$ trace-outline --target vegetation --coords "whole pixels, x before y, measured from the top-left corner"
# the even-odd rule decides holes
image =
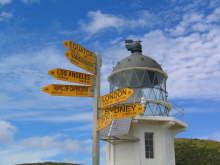
[[[220,142],[215,141],[211,140],[188,139],[186,139],[180,138],[182,139],[176,139],[175,142],[176,163],[176,165],[220,165]]]

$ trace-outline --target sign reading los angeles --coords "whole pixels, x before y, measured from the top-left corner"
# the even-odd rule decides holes
[[[42,92],[43,91],[51,95],[58,96],[69,96],[86,97],[92,97],[94,96],[93,91],[93,87],[89,86],[70,85],[53,84],[47,86],[42,88]]]
[[[64,46],[68,49],[69,49],[70,52],[73,52],[77,54],[78,55],[83,56],[91,62],[94,63],[96,63],[96,58],[97,58],[95,53],[92,52],[76,43],[72,41],[64,41]]]
[[[78,83],[88,85],[93,85],[95,84],[94,79],[95,81],[95,77],[93,75],[84,73],[78,72],[73,71],[59,68],[56,69],[50,70],[48,72],[49,76],[50,75],[56,78],[56,79],[70,82]]]
[[[101,108],[106,107],[110,105],[118,103],[126,100],[133,94],[133,90],[129,88],[125,88],[118,90],[106,95],[102,96],[101,95],[100,104]]]
[[[98,130],[102,129],[106,127],[110,124],[113,119],[126,118],[133,117],[139,114],[144,112],[145,108],[144,106],[137,104],[123,104],[125,105],[121,105],[110,107],[103,109],[99,110],[101,111],[101,116],[99,120],[98,121],[98,126],[97,130]]]
[[[91,73],[96,74],[96,67],[95,69],[96,64],[94,63],[93,63],[87,59],[85,59],[87,58],[81,55],[76,53],[77,52],[71,51],[67,51],[69,52],[65,52],[66,57],[69,59],[71,63]]]

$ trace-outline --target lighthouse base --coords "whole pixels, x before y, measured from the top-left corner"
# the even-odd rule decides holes
[[[106,156],[106,165],[175,165],[174,139],[176,134],[186,129],[188,125],[172,117],[150,116],[136,116],[132,121],[128,134],[123,136],[128,138],[131,137],[131,139],[137,139],[135,140],[111,140],[107,141]],[[121,137],[117,138],[120,139]]]

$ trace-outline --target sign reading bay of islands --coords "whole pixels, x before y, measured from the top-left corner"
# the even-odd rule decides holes
[[[96,63],[96,58],[97,58],[95,53],[92,52],[76,43],[75,43],[72,41],[64,41],[64,46],[68,49],[69,49],[70,52],[73,52],[77,54],[78,55],[83,56],[91,62],[94,63]]]
[[[118,90],[104,96],[101,96],[100,103],[101,108],[106,107],[110,105],[118,103],[126,100],[133,94],[133,90],[129,88],[124,88],[119,90]]]
[[[114,118],[115,119],[124,118],[133,117],[139,114],[144,112],[145,108],[144,106],[137,104],[123,104],[125,105],[121,105],[110,107],[103,109],[99,110],[101,111],[101,116],[99,120],[98,121],[98,126],[97,130],[103,129],[104,128],[108,126]]]
[[[71,82],[83,84],[88,85],[93,85],[95,84],[94,79],[95,81],[95,77],[93,75],[84,73],[78,72],[73,71],[59,68],[55,69],[48,71],[48,75],[49,74],[59,80],[61,80]]]
[[[70,85],[53,84],[47,86],[42,88],[42,92],[43,91],[51,95],[58,96],[70,96],[87,97],[92,97],[94,96],[93,91],[93,87],[89,86]]]

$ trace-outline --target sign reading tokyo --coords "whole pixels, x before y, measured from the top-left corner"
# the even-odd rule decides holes
[[[91,73],[96,74],[96,64],[92,63],[87,59],[85,57],[75,53],[76,52],[72,51],[70,52],[66,52],[65,54],[68,59],[69,59],[71,63]]]
[[[133,117],[139,114],[144,112],[145,108],[144,106],[137,104],[130,104],[126,105],[123,105],[115,106],[99,110],[101,111],[101,117],[98,121],[98,126],[97,130],[103,129],[104,128],[108,126],[114,118],[115,119],[124,118]]]
[[[70,85],[53,84],[47,86],[42,88],[42,92],[43,91],[51,95],[58,96],[70,96],[87,97],[94,97],[93,91],[93,87],[89,86]]]
[[[94,85],[95,83],[95,77],[93,75],[89,74],[81,73],[82,72],[77,72],[69,70],[57,68],[58,69],[55,69],[48,71],[48,74],[56,78],[56,79],[70,82],[78,83],[88,85]]]
[[[70,50],[68,51],[73,51],[78,54],[82,55],[92,62],[92,63],[96,63],[96,59],[97,57],[95,56],[98,56],[94,53],[83,47],[78,44],[73,42],[74,41],[67,40],[69,41],[64,41],[64,46],[68,49]]]
[[[101,108],[114,104],[127,100],[133,93],[133,90],[129,88],[124,88],[119,90],[118,90],[104,96],[101,96],[100,103]]]

